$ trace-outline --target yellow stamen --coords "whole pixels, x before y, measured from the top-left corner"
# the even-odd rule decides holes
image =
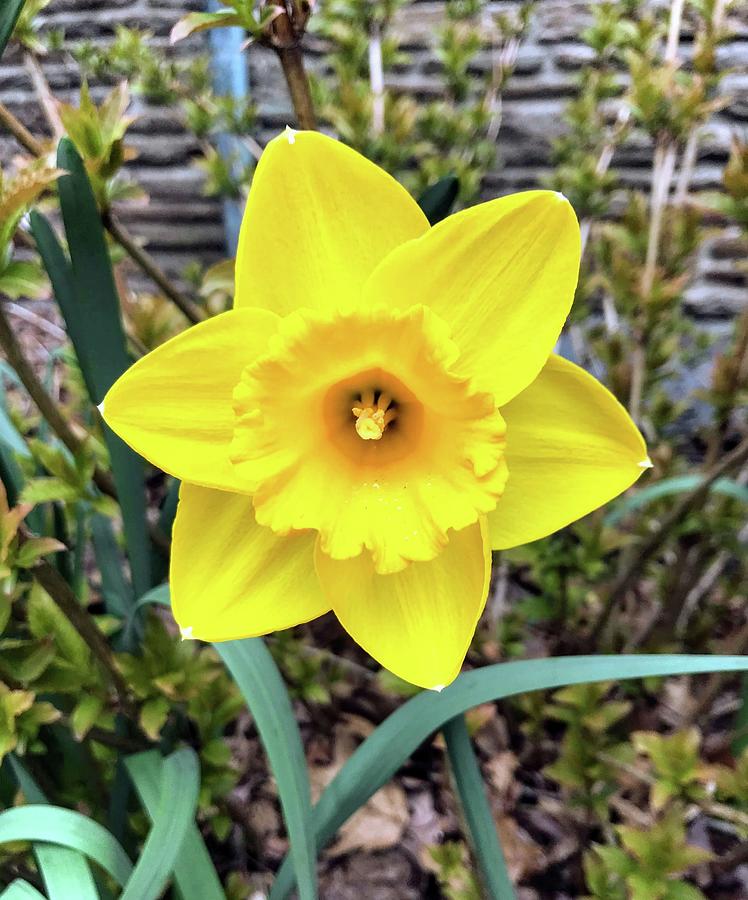
[[[359,436],[365,440],[378,440],[382,437],[385,427],[385,414],[383,410],[377,409],[368,406],[363,408],[359,407],[353,407],[352,411],[356,418],[355,428]]]
[[[392,408],[393,400],[390,395],[382,391],[376,394],[369,388],[361,392],[360,404],[351,408],[356,420],[355,427],[358,434],[363,440],[380,440],[387,426],[397,415],[396,408]]]

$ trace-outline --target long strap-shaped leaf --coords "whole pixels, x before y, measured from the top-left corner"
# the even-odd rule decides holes
[[[0,10],[0,56],[1,56],[13,32],[16,23],[24,3],[24,0],[3,0]]]
[[[44,880],[49,900],[98,900],[98,893],[92,873],[86,858],[77,851],[47,843],[36,841],[32,845],[38,866]],[[32,777],[15,755],[10,753],[8,759],[12,773],[27,802],[34,804],[45,804],[47,799]]]
[[[223,660],[241,691],[254,718],[277,783],[282,808],[291,846],[291,858],[299,888],[300,900],[317,900],[316,857],[312,824],[311,797],[307,768],[301,738],[288,695],[275,662],[261,639],[253,638],[240,641],[216,643],[214,647]],[[134,611],[148,604],[169,605],[169,585],[161,585],[140,598],[135,606]]]
[[[590,682],[709,672],[748,671],[748,656],[664,655],[625,655],[569,657],[519,661],[494,665],[463,674],[441,693],[424,691],[406,703],[384,721],[358,748],[324,792],[313,811],[314,833],[318,851],[326,846],[344,822],[390,779],[420,744],[448,721],[478,705],[522,693]],[[283,863],[270,895],[271,900],[286,898],[296,882],[293,867],[288,858]]]
[[[44,896],[30,884],[19,879],[15,879],[0,895],[0,900],[47,900]]]
[[[454,175],[447,175],[428,187],[418,199],[418,204],[432,226],[443,220],[451,213],[459,191],[460,183],[458,178]]]
[[[511,900],[514,896],[513,886],[509,877],[479,766],[473,750],[464,716],[458,716],[445,724],[443,730],[448,756],[454,777],[455,785],[483,883],[491,900]]]
[[[253,638],[214,644],[215,648],[224,661],[241,691],[254,718],[276,780],[291,848],[290,854],[298,885],[300,900],[317,900],[316,856],[312,823],[310,790],[306,762],[300,735],[288,694],[272,657],[261,639]]]
[[[194,820],[199,792],[199,767],[195,752],[188,748],[182,748],[166,758],[163,765],[158,804],[151,829],[147,837],[138,860],[119,900],[158,900],[171,877],[185,837]]]
[[[704,480],[705,476],[701,474],[689,474],[660,480],[640,490],[636,490],[612,505],[604,520],[606,525],[617,525],[628,515],[657,500],[669,496],[687,493],[698,487]],[[731,478],[720,478],[711,485],[710,492],[742,501],[748,504],[748,487]]]
[[[225,896],[209,854],[194,820],[190,822],[173,866],[174,879],[184,900],[225,900]],[[126,765],[141,801],[150,819],[154,823],[158,815],[165,767],[164,762],[158,751],[151,750],[128,757]]]
[[[132,864],[122,848],[107,830],[94,821],[77,812],[49,805],[31,804],[10,809],[0,814],[0,844],[19,840],[35,842],[42,841],[79,851],[95,861],[121,885],[127,881],[132,871]]]
[[[65,137],[59,143],[57,163],[69,173],[57,180],[58,190],[70,257],[68,261],[49,223],[38,213],[30,215],[32,232],[52,285],[78,359],[91,400],[95,405],[100,402],[111,385],[130,365],[119,302],[99,212],[84,165],[72,142]],[[103,430],[109,453],[123,517],[123,523],[136,594],[142,594],[151,586],[150,569],[150,544],[147,527],[143,461],[104,425]]]

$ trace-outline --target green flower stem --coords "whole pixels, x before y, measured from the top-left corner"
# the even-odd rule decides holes
[[[458,798],[466,833],[469,838],[476,861],[479,876],[486,895],[491,900],[513,900],[515,893],[506,867],[506,863],[493,816],[487,799],[480,769],[473,750],[465,718],[461,715],[447,722],[442,730],[446,742],[448,763]]]

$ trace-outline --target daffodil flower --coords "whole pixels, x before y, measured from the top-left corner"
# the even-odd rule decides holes
[[[270,142],[256,170],[240,234],[234,309],[186,331],[141,359],[114,384],[101,407],[106,421],[135,451],[183,482],[173,535],[170,578],[173,612],[185,635],[213,642],[255,636],[297,625],[333,610],[349,635],[383,666],[416,685],[438,689],[452,681],[459,671],[488,595],[492,551],[536,540],[580,518],[628,488],[648,464],[643,439],[618,401],[586,371],[551,353],[573,301],[580,256],[579,228],[569,202],[552,191],[528,191],[474,206],[431,227],[416,203],[394,179],[348,147],[318,133],[289,131]]]

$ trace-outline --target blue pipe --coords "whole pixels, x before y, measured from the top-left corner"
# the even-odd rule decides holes
[[[218,96],[230,96],[236,99],[245,99],[249,94],[249,78],[246,58],[241,48],[246,39],[245,31],[241,27],[214,28],[208,32],[209,40],[213,89]],[[233,257],[236,253],[244,203],[227,197],[223,202],[223,220],[227,252]],[[216,140],[216,149],[223,158],[242,168],[251,163],[252,159],[250,152],[237,136],[221,133]],[[212,12],[223,7],[215,0],[208,0],[208,10]]]

